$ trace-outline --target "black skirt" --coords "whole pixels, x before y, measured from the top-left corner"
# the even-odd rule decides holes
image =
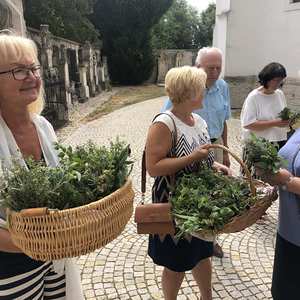
[[[171,270],[177,272],[184,272],[193,269],[200,261],[204,259],[212,256],[213,252],[213,242],[208,242],[194,237],[189,241],[185,239],[180,239],[176,244],[170,235],[167,235],[163,241],[161,241],[158,235],[151,236],[150,234],[149,239],[148,254],[152,259],[155,264],[166,267]]]
[[[284,239],[278,234],[277,235],[275,250],[274,265],[273,269],[272,290],[272,295],[274,300],[296,300],[300,299],[300,282],[299,278],[300,270],[300,247],[293,244]]]

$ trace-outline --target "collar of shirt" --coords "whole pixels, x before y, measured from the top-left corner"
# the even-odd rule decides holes
[[[210,88],[206,88],[205,96],[206,95],[212,94],[219,91],[220,89],[218,85],[218,79]]]

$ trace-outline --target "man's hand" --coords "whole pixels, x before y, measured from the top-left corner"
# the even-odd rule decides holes
[[[223,151],[223,165],[227,166],[229,169],[231,162],[230,164],[229,153],[227,151]]]

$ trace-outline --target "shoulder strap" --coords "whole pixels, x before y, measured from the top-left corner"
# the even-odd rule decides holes
[[[177,142],[177,130],[175,122],[171,115],[167,113],[159,113],[153,118],[152,123],[153,123],[155,119],[159,116],[163,114],[168,115],[172,121],[174,130],[175,131],[171,132],[172,136],[172,147],[170,153],[171,153],[171,157],[175,157],[175,150]],[[146,156],[145,149],[144,147],[142,158],[141,175],[141,191],[143,195],[146,191],[146,159],[145,154]],[[172,181],[174,185],[175,178],[174,178],[170,180]],[[172,175],[173,177],[175,176],[173,175]]]

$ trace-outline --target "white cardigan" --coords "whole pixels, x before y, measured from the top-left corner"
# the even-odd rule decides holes
[[[57,140],[53,127],[44,117],[36,114],[32,114],[31,117],[36,128],[44,159],[47,165],[53,167],[57,166],[59,163],[59,159],[54,144]],[[12,133],[1,116],[0,114],[0,175],[4,172],[12,167],[13,161],[16,161],[27,168],[26,164],[23,158],[19,148],[14,138]],[[74,259],[63,259],[61,260],[53,261],[54,269],[56,273],[66,274],[66,300],[82,300],[84,299],[80,281],[80,276],[79,271]],[[0,227],[5,227],[5,209],[1,207],[1,202],[0,204]]]

